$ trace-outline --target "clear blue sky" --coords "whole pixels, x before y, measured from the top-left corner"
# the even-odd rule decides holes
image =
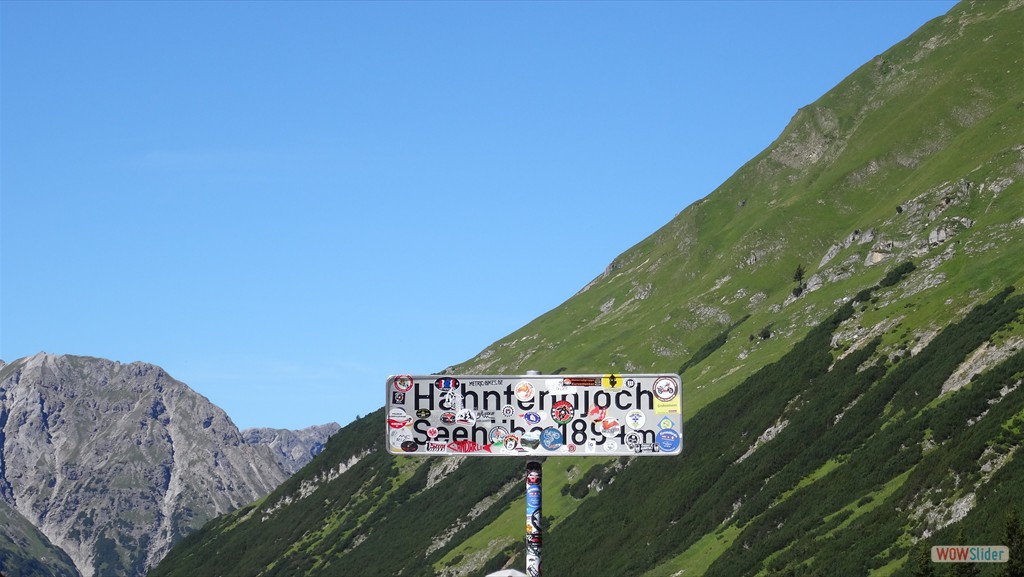
[[[9,361],[41,351],[155,363],[226,410],[239,426],[301,427],[331,421],[345,422],[383,406],[385,377],[395,373],[431,373],[463,361],[575,294],[619,255],[716,187],[776,138],[797,109],[814,101],[852,71],[952,6],[953,2],[893,1],[705,2],[0,2],[0,358]]]

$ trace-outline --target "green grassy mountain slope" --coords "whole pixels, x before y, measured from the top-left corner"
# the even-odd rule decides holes
[[[682,457],[663,459],[547,458],[544,467],[544,571],[550,575],[909,575],[917,570],[920,548],[965,539],[972,544],[1008,544],[1020,525],[1009,513],[1024,514],[1024,313],[1024,203],[1024,2],[965,2],[854,72],[818,101],[799,111],[779,139],[716,190],[627,252],[570,300],[448,371],[456,373],[681,372],[684,382],[685,441]],[[520,459],[396,458],[383,453],[383,416],[379,411],[343,428],[318,458],[263,500],[215,520],[177,546],[150,575],[480,576],[507,565],[523,567],[523,464]],[[982,575],[1004,570],[993,564]]]
[[[909,259],[928,260],[942,296],[956,299],[961,306],[973,302],[969,290],[983,278],[999,274],[996,285],[1012,283],[1020,275],[1015,266],[990,266],[1000,255],[940,261],[985,249],[971,244],[976,234],[987,239],[997,226],[1007,227],[1008,239],[1017,239],[1012,217],[1019,214],[1019,173],[1022,137],[1020,12],[1000,3],[965,4],[865,65],[815,103],[800,110],[777,141],[706,198],[689,207],[656,233],[616,259],[605,272],[569,301],[493,345],[456,369],[465,372],[500,373],[530,367],[545,370],[571,365],[573,371],[676,369],[705,343],[743,317],[751,315],[732,335],[745,337],[766,327],[786,337],[797,336],[832,310],[831,304],[880,279],[889,265]],[[791,341],[776,341],[777,346],[753,347],[730,341],[729,352],[684,372],[692,410],[735,385],[753,369],[779,356]],[[805,269],[806,293],[794,301],[790,298],[798,265]],[[955,317],[948,306],[922,312],[939,324]]]
[[[7,577],[81,577],[73,562],[60,548],[55,546],[31,523],[4,501],[0,501],[0,575]]]

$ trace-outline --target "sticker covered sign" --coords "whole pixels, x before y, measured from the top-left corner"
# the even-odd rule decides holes
[[[609,374],[588,375],[427,375],[423,376],[401,375],[388,377],[386,396],[387,440],[390,453],[406,455],[479,455],[483,456],[576,455],[679,455],[682,449],[682,384],[679,376],[672,374]]]

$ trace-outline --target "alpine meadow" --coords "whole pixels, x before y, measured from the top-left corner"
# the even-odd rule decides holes
[[[682,455],[657,459],[551,456],[544,459],[545,574],[574,577],[593,575],[650,577],[951,574],[926,558],[931,545],[1007,545],[1012,561],[969,566],[985,576],[1024,574],[1024,457],[1024,159],[1024,1],[965,1],[864,65],[795,116],[775,142],[736,171],[725,183],[623,254],[573,297],[444,374],[679,373],[684,383]],[[474,577],[524,565],[522,459],[393,456],[387,452],[383,410],[342,427],[312,461],[264,498],[217,518],[180,541],[149,576],[333,576]]]

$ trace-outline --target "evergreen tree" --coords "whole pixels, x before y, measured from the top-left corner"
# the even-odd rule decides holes
[[[793,297],[799,297],[803,292],[806,287],[804,283],[805,269],[799,263],[792,279],[796,284],[792,291]]]
[[[963,562],[959,563],[955,563],[949,573],[953,577],[980,577],[981,573],[978,563],[972,562]]]
[[[915,550],[911,554],[913,564],[911,577],[936,577],[937,574],[933,562],[931,561],[930,548],[924,542],[920,542]]]
[[[978,564],[973,562],[954,563],[949,574],[953,577],[980,577],[980,569]],[[956,545],[970,545],[966,539],[964,529],[962,524],[956,536]]]
[[[1000,574],[1003,577],[1024,577],[1024,529],[1019,518],[1016,510],[1011,510],[1007,515],[1004,536],[1002,544],[1008,547],[1009,551],[1009,561],[1004,565]]]

